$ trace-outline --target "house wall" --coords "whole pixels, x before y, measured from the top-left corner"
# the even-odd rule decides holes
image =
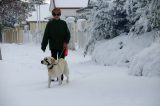
[[[38,24],[37,25],[37,21],[32,21],[28,22],[29,24],[29,30],[33,32],[37,30],[37,28],[38,26],[38,29],[44,31],[47,23],[47,21],[38,22],[40,23]]]
[[[61,9],[61,15],[62,13],[61,18],[64,19],[67,17],[72,16],[76,16],[76,10],[79,10],[77,9]]]

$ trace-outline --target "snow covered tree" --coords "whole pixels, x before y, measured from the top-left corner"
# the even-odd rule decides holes
[[[151,12],[152,16],[151,14],[151,20],[153,30],[155,28],[157,28],[159,31],[160,29],[160,1],[158,0],[152,0],[150,6]]]
[[[152,30],[156,28],[159,28],[160,26],[160,4],[159,0],[128,0],[126,4],[126,7],[127,13],[129,17],[128,17],[130,21],[132,24],[132,28],[130,30],[130,34],[136,34],[138,35],[146,32],[150,32]]]
[[[33,10],[35,2],[36,3],[40,3],[45,0],[34,0],[34,2],[31,0],[29,1],[31,2],[26,2],[19,0],[0,0],[0,21],[1,27],[14,27],[15,22],[16,23],[20,24],[20,22],[25,21],[25,20],[28,16],[29,12]],[[25,0],[27,1],[29,0]]]
[[[128,33],[130,28],[130,23],[128,19],[127,20],[127,15],[126,10],[124,6],[126,2],[126,0],[114,0],[113,3],[113,5],[110,11],[109,10],[110,18],[111,16],[113,20],[110,20],[113,22],[111,26],[113,27],[113,30],[110,34],[112,39],[112,35],[114,37],[120,35],[120,34],[126,32],[124,33]]]
[[[17,23],[21,22],[21,21],[25,20],[26,16],[27,18],[28,9],[28,5],[30,5],[26,2],[23,2],[19,0],[1,0],[0,3],[0,11],[1,9],[0,14],[0,21],[2,25],[2,27],[14,27],[14,24]]]
[[[105,17],[108,17],[105,15],[109,13],[108,12],[109,3],[107,2],[103,3],[105,2],[102,0],[97,0],[97,2],[94,7],[92,11],[91,12],[90,19],[89,17],[90,25],[93,26],[89,28],[88,31],[91,35],[91,39],[89,40],[87,44],[84,52],[84,57],[87,53],[87,52],[91,53],[94,49],[94,44],[95,46],[96,41],[101,40],[108,37],[106,26],[109,26],[109,20]]]
[[[107,2],[109,1],[102,0],[98,0],[97,3],[96,10],[98,11],[94,14],[93,21],[93,26],[90,31],[92,35],[92,37],[88,43],[88,45],[86,47],[84,54],[85,55],[86,55],[88,51],[90,53],[94,50],[94,46],[96,42],[100,40],[113,38],[121,34],[122,33],[127,32],[127,33],[129,32],[129,28],[130,24],[127,18],[127,14],[125,9],[124,7],[126,0],[115,0],[111,3]]]

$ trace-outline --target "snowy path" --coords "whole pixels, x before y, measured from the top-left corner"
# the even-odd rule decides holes
[[[127,75],[127,68],[121,67],[106,66],[96,65],[95,63],[91,62],[89,57],[85,58],[82,57],[80,52],[69,51],[69,56],[66,58],[68,62],[70,70],[70,84],[63,83],[60,87],[57,83],[52,83],[51,88],[47,88],[47,71],[46,67],[40,64],[41,59],[46,56],[50,56],[50,52],[48,50],[44,54],[40,49],[40,45],[36,45],[28,44],[25,45],[7,44],[0,45],[2,52],[3,59],[0,63],[0,106],[160,106],[160,79],[158,78],[135,77]]]

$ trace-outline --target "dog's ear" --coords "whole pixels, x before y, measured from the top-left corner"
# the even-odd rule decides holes
[[[51,64],[55,64],[55,59],[53,58],[51,58]]]

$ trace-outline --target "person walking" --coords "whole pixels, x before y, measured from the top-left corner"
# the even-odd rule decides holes
[[[45,52],[47,46],[49,41],[49,48],[51,52],[51,56],[55,58],[56,60],[58,55],[58,58],[65,58],[65,52],[64,52],[67,47],[68,44],[70,40],[70,32],[68,28],[67,23],[63,20],[60,19],[61,14],[61,10],[58,8],[54,8],[52,11],[52,13],[53,19],[49,20],[49,21],[46,26],[44,34],[42,41],[41,46],[42,51]],[[63,75],[61,76],[62,80],[63,80]]]

